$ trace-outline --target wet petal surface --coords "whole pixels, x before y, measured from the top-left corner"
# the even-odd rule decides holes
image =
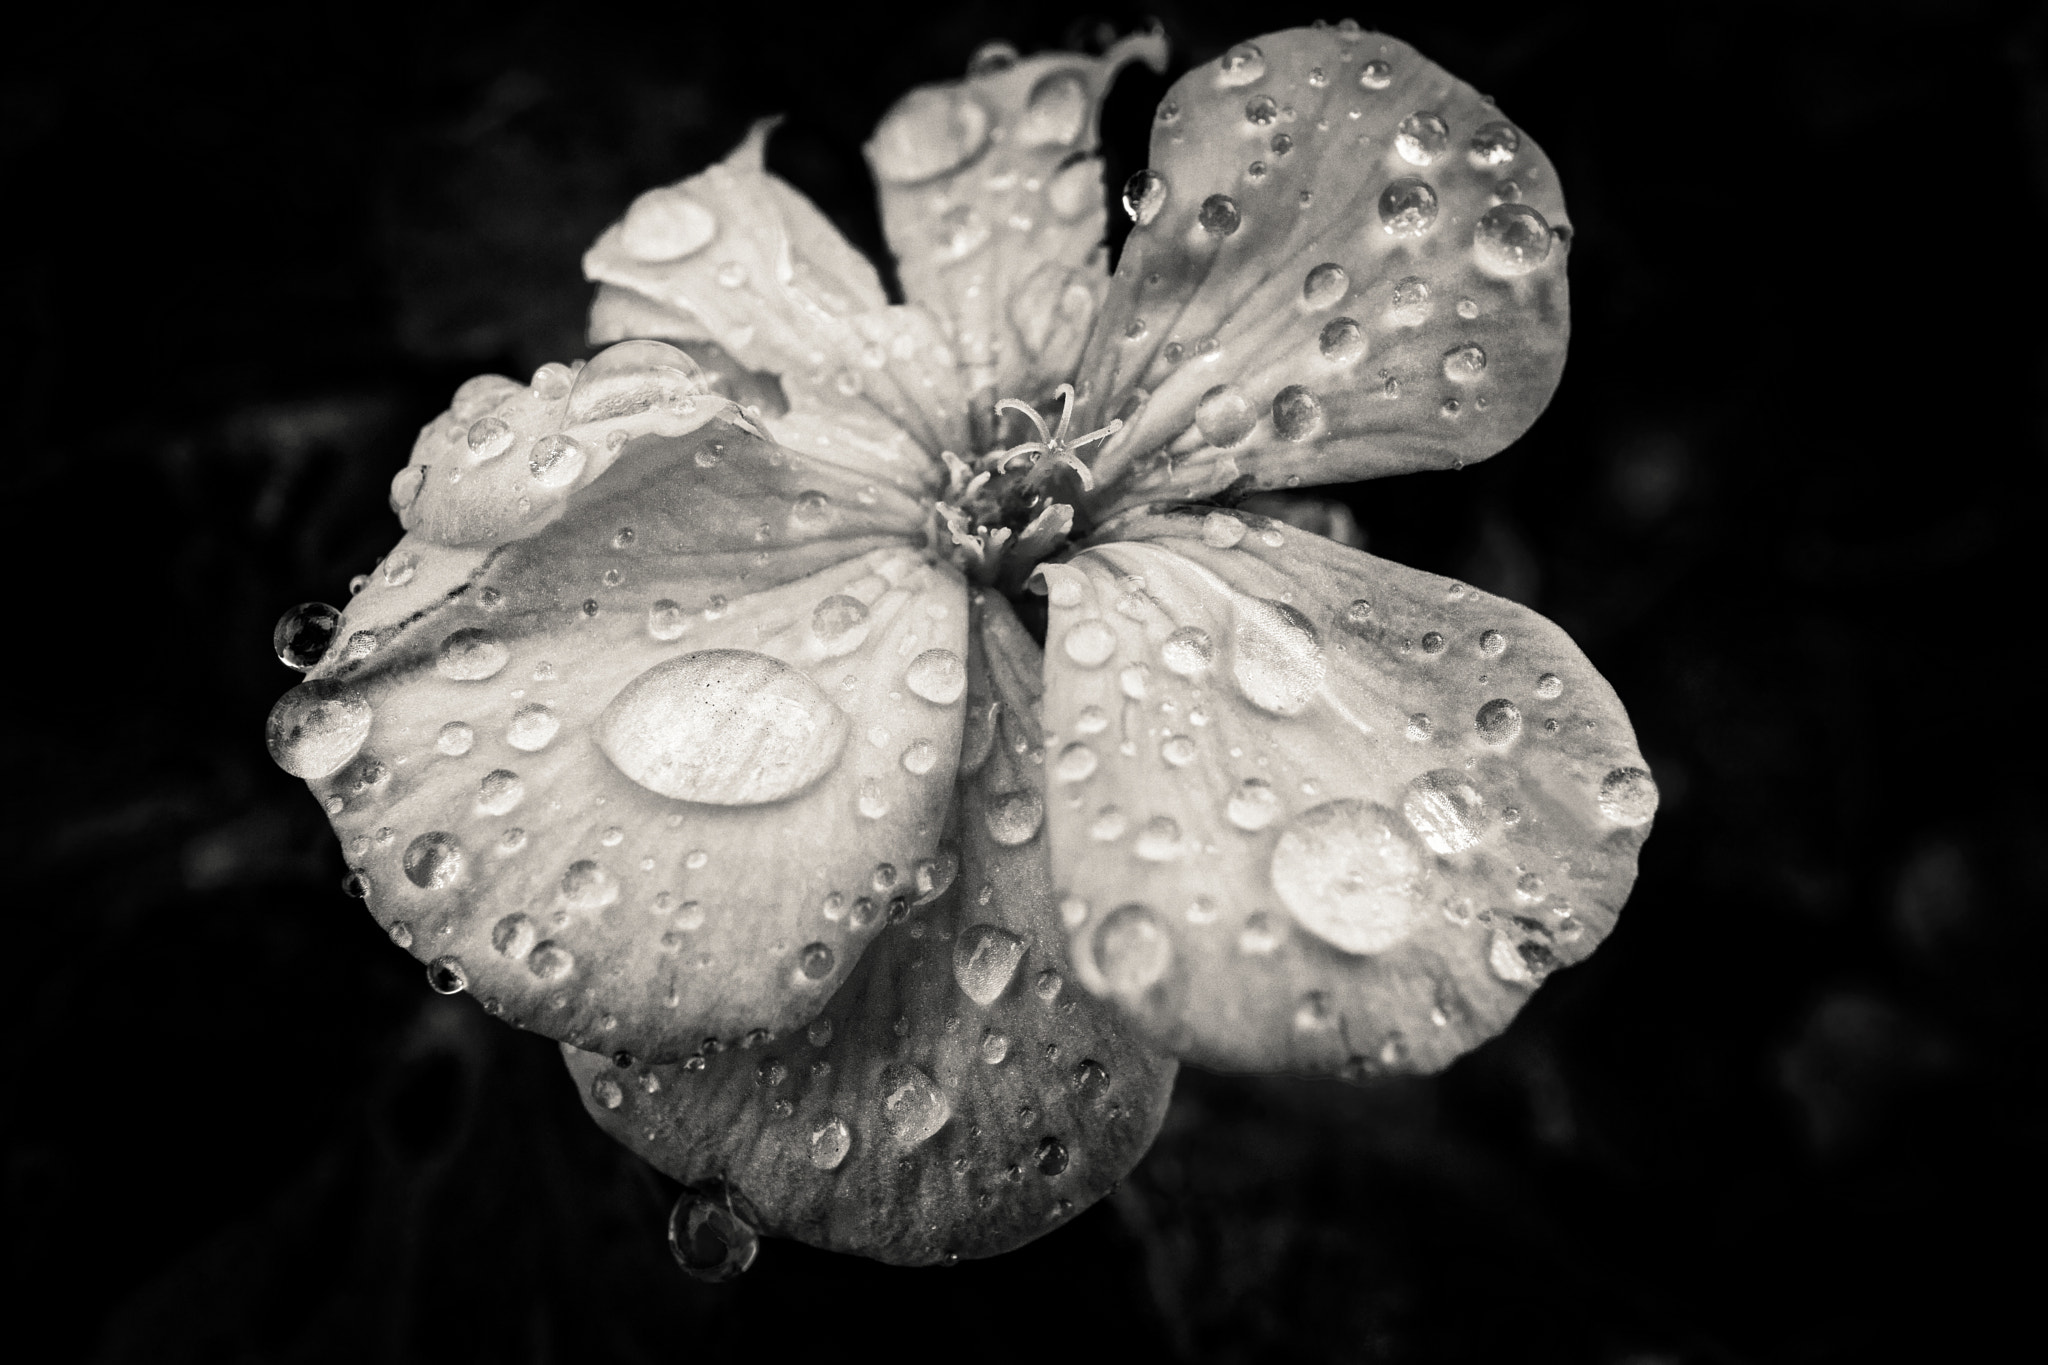
[[[490,1009],[553,1036],[652,1058],[685,1056],[705,1040],[787,1030],[812,1016],[880,929],[891,897],[874,898],[878,866],[910,868],[933,853],[945,815],[960,732],[961,700],[930,681],[965,650],[965,586],[912,545],[919,509],[900,494],[781,448],[721,417],[679,437],[651,431],[619,443],[602,474],[574,490],[538,532],[482,550],[409,535],[344,614],[335,646],[272,720],[273,751],[324,800],[374,913],[423,960],[452,961]],[[601,416],[564,435],[605,450]]]
[[[1100,57],[1053,52],[1022,59],[1001,50],[985,53],[966,80],[919,87],[904,97],[881,121],[865,151],[880,187],[884,224],[907,296],[947,319],[979,423],[997,397],[1037,399],[1071,377],[1108,285],[1104,192],[1097,125],[1098,110],[1119,68],[1137,59],[1163,71],[1166,52],[1164,37],[1155,32],[1125,38]]]
[[[1550,970],[1579,961],[1613,928],[1657,799],[1620,702],[1564,632],[1526,608],[1264,519],[1198,507],[1145,510],[1107,526],[1095,546],[1043,571],[1050,598],[1046,743],[1055,771],[1047,810],[1061,892],[1090,908],[1068,922],[1084,984],[1125,1004],[1187,1058],[1227,1069],[1433,1070],[1500,1030]]]
[[[1048,859],[1035,714],[1039,669],[1036,648],[999,599],[991,597],[970,658],[968,694],[992,720],[960,777],[957,819],[932,860],[898,868],[899,885],[928,901],[879,937],[815,1021],[790,1036],[676,1065],[651,1066],[568,1049],[568,1066],[594,1119],[627,1146],[685,1184],[724,1180],[740,1212],[763,1231],[904,1264],[997,1254],[1037,1237],[1087,1207],[1135,1164],[1162,1121],[1176,1064],[1136,1039],[1111,1003],[1093,998],[1075,984]]]
[[[1150,498],[1336,482],[1483,460],[1516,438],[1545,406],[1562,370],[1568,324],[1565,273],[1569,228],[1555,172],[1536,144],[1472,89],[1398,41],[1376,33],[1297,29],[1255,39],[1256,60],[1225,57],[1188,73],[1169,92],[1154,127],[1150,168],[1164,205],[1134,228],[1079,374],[1087,425],[1121,415],[1129,425],[1094,459],[1101,511]]]

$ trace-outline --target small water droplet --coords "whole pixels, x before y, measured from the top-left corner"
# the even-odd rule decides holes
[[[1484,350],[1475,343],[1467,342],[1451,348],[1444,353],[1442,360],[1443,375],[1454,382],[1465,383],[1476,382],[1486,367],[1487,359]]]
[[[1161,659],[1169,670],[1183,677],[1198,677],[1210,668],[1214,655],[1214,644],[1207,632],[1196,626],[1185,626],[1174,631],[1161,646]]]
[[[890,809],[890,804],[878,781],[872,778],[862,781],[857,798],[857,809],[864,818],[878,820],[887,815]]]
[[[617,1110],[624,1101],[623,1089],[613,1077],[600,1073],[593,1081],[590,1088],[591,1098],[599,1105],[608,1110]]]
[[[309,602],[300,604],[282,615],[273,630],[273,646],[279,660],[290,668],[305,671],[317,665],[332,643],[341,623],[341,614],[338,609],[323,603]]]
[[[457,757],[467,754],[474,745],[475,733],[473,727],[461,721],[453,721],[442,726],[436,736],[436,748],[442,755]]]
[[[1203,518],[1202,539],[1210,548],[1221,549],[1233,548],[1241,541],[1246,533],[1246,526],[1240,519],[1226,512],[1212,510]]]
[[[1254,44],[1245,41],[1230,48],[1219,60],[1218,85],[1225,88],[1239,87],[1254,83],[1266,73],[1266,63],[1262,51]]]
[[[506,666],[511,653],[494,632],[480,628],[466,628],[451,632],[440,644],[436,659],[436,669],[443,677],[459,681],[481,681],[493,677]]]
[[[616,902],[619,892],[618,882],[600,863],[585,859],[572,863],[561,878],[560,889],[563,904],[570,909],[584,912],[599,909]]]
[[[414,936],[410,925],[404,921],[400,920],[390,923],[387,932],[393,943],[402,949],[409,949],[414,941]]]
[[[1382,60],[1373,60],[1365,63],[1361,68],[1358,80],[1359,86],[1368,90],[1377,91],[1386,89],[1392,82],[1392,70],[1390,64]]]
[[[559,722],[548,705],[531,702],[513,713],[507,734],[507,742],[514,748],[527,752],[534,752],[545,748],[559,730]]]
[[[1116,638],[1114,631],[1099,618],[1087,618],[1070,627],[1062,642],[1063,650],[1071,661],[1083,667],[1099,667],[1115,652]]]
[[[1364,357],[1369,346],[1362,328],[1353,318],[1339,317],[1327,322],[1319,333],[1318,344],[1322,356],[1334,364],[1350,364]]]
[[[1468,159],[1476,169],[1489,169],[1504,166],[1513,161],[1519,149],[1520,139],[1515,129],[1506,122],[1495,121],[1482,126],[1471,138],[1468,147]]]
[[[1499,698],[1488,702],[1479,709],[1475,717],[1475,727],[1481,742],[1494,747],[1504,746],[1518,737],[1523,729],[1523,719],[1518,707],[1509,699]]]
[[[1441,157],[1449,143],[1449,130],[1444,121],[1434,113],[1418,111],[1404,118],[1397,127],[1394,143],[1396,150],[1403,160],[1418,167],[1429,166]]]
[[[1218,385],[1208,390],[1196,404],[1195,424],[1202,437],[1213,445],[1226,448],[1239,444],[1249,436],[1257,423],[1257,414],[1241,392],[1228,385]]]
[[[1021,938],[994,925],[978,924],[963,931],[955,943],[953,953],[954,977],[962,991],[982,1007],[988,1007],[1004,993],[1027,947]]]
[[[936,763],[938,755],[937,747],[930,740],[920,739],[907,746],[901,756],[902,766],[909,772],[915,775],[923,775],[930,772]]]
[[[1279,799],[1267,781],[1260,778],[1247,778],[1233,791],[1226,804],[1226,816],[1239,829],[1250,832],[1264,829],[1279,814]]]
[[[990,1065],[1000,1065],[1007,1057],[1010,1047],[1010,1038],[1003,1033],[991,1030],[984,1035],[980,1043],[979,1052],[984,1063]]]
[[[936,705],[949,705],[961,697],[966,685],[966,671],[964,663],[958,655],[948,649],[930,649],[919,654],[912,662],[905,676],[906,686],[917,696]]]
[[[1532,207],[1521,203],[1504,203],[1487,210],[1475,227],[1473,237],[1474,254],[1482,266],[1499,275],[1517,276],[1528,274],[1544,263],[1550,252],[1554,234],[1544,217]]]
[[[1560,696],[1564,690],[1564,683],[1558,675],[1546,672],[1539,677],[1535,686],[1535,693],[1538,698],[1545,700],[1553,700]]]
[[[1401,178],[1390,183],[1377,199],[1377,210],[1384,232],[1398,238],[1413,238],[1423,236],[1434,224],[1440,211],[1436,191],[1426,182],[1416,178]]]
[[[1279,105],[1270,95],[1262,94],[1250,98],[1244,107],[1244,116],[1247,122],[1257,127],[1266,127],[1276,122],[1279,117]]]
[[[1138,857],[1147,861],[1160,862],[1170,861],[1182,856],[1186,852],[1181,843],[1181,831],[1177,821],[1167,816],[1156,816],[1146,822],[1140,831],[1134,844],[1134,851]]]
[[[1122,191],[1122,203],[1126,212],[1136,226],[1142,228],[1152,223],[1164,209],[1169,197],[1169,186],[1164,177],[1149,169],[1141,169],[1129,177]]]
[[[427,965],[426,974],[431,988],[439,994],[452,995],[466,990],[468,982],[464,967],[458,958],[451,956],[442,956]]]
[[[653,639],[666,642],[678,639],[685,631],[687,624],[685,613],[679,604],[670,599],[660,599],[649,606],[647,628]]]
[[[852,1136],[850,1128],[843,1119],[833,1115],[812,1131],[809,1140],[809,1153],[811,1164],[819,1170],[834,1170],[843,1162],[850,1151]]]
[[[1199,755],[1198,747],[1192,739],[1184,735],[1170,734],[1161,742],[1160,753],[1163,760],[1172,767],[1185,767],[1194,762]]]
[[[1034,1155],[1034,1163],[1042,1175],[1052,1178],[1061,1174],[1068,1168],[1069,1155],[1063,1143],[1057,1137],[1048,1136],[1041,1138]]]
[[[1093,948],[1097,969],[1113,992],[1126,996],[1140,995],[1165,977],[1173,962],[1173,942],[1148,906],[1131,902],[1112,910],[1098,925],[1093,937]]]
[[[1068,745],[1061,751],[1055,763],[1055,775],[1061,782],[1072,783],[1084,781],[1095,773],[1098,766],[1098,757],[1095,751],[1085,743],[1076,742]]]
[[[1480,653],[1488,658],[1500,656],[1506,650],[1507,640],[1503,633],[1497,630],[1490,629],[1482,632],[1478,642]]]
[[[481,463],[497,458],[511,448],[515,437],[514,429],[502,419],[492,416],[486,416],[471,424],[466,433],[465,442],[471,461]]]
[[[1236,232],[1241,224],[1241,212],[1235,200],[1224,194],[1212,194],[1203,201],[1197,216],[1198,223],[1205,232],[1214,237],[1226,237]]]
[[[1405,939],[1411,931],[1423,865],[1415,849],[1396,829],[1389,811],[1354,799],[1343,799],[1314,806],[1297,817],[1279,836],[1271,858],[1270,877],[1275,892],[1301,926],[1343,951],[1358,954],[1382,953]]]
[[[908,1148],[922,1143],[939,1131],[951,1116],[950,1102],[929,1076],[915,1066],[898,1063],[885,1066],[881,1073],[881,1116],[884,1129],[898,1146]]]
[[[405,875],[414,885],[423,889],[443,889],[455,883],[461,877],[465,859],[461,845],[451,833],[436,831],[417,836],[407,847],[402,859]]]
[[[1446,640],[1440,632],[1431,631],[1424,634],[1420,642],[1420,647],[1425,655],[1433,658],[1442,654],[1446,647]]]
[[[530,952],[538,940],[538,930],[534,920],[522,913],[514,913],[499,920],[492,929],[491,942],[495,951],[513,960],[521,959]]]
[[[1316,629],[1302,613],[1286,603],[1250,597],[1238,599],[1232,650],[1232,673],[1242,695],[1256,707],[1285,717],[1298,714],[1309,705],[1324,681],[1326,662]]]
[[[1438,769],[1412,780],[1402,811],[1432,851],[1445,856],[1462,853],[1477,845],[1483,835],[1486,816],[1481,795],[1465,775],[1452,769]]]
[[[752,1265],[759,1250],[755,1230],[729,1210],[725,1204],[695,1190],[686,1188],[672,1210],[668,1233],[671,1252],[678,1265],[691,1277],[711,1284],[735,1279]],[[815,1136],[812,1160],[816,1163]]]
[[[984,819],[990,837],[1002,846],[1018,846],[1030,841],[1037,834],[1043,819],[1043,801],[1036,789],[1026,788],[1002,793],[992,798],[986,809]]]
[[[308,780],[333,775],[355,757],[368,735],[374,719],[371,707],[353,688],[328,680],[308,680],[289,690],[274,706],[266,723],[266,743],[273,762],[291,774]]]
[[[1602,780],[1599,792],[1599,809],[1608,820],[1627,826],[1639,826],[1649,821],[1655,814],[1659,803],[1659,792],[1652,775],[1640,767],[1621,767],[1610,771]]]
[[[833,595],[821,600],[812,611],[811,630],[829,657],[839,657],[854,651],[865,641],[871,627],[870,609],[861,599],[848,595]]]
[[[573,953],[551,940],[546,940],[536,945],[528,955],[527,960],[528,969],[535,976],[545,981],[560,981],[574,970],[575,960]]]
[[[1320,399],[1303,385],[1290,385],[1280,390],[1273,400],[1271,410],[1276,431],[1283,438],[1292,442],[1308,441],[1322,429],[1324,411]]]
[[[1091,838],[1101,842],[1112,842],[1121,838],[1128,827],[1127,818],[1121,810],[1113,806],[1102,808],[1091,822],[1090,829]]]
[[[1058,996],[1064,984],[1061,974],[1056,970],[1048,968],[1038,973],[1033,986],[1034,992],[1041,1000],[1050,1002]],[[1020,1112],[1020,1119],[1025,1122],[1029,1122],[1029,1116]]]
[[[528,467],[533,480],[544,488],[561,488],[573,482],[583,470],[587,462],[587,452],[578,442],[563,434],[557,433],[542,438],[536,442],[528,456]]]

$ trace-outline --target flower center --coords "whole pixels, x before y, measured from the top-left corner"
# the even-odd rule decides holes
[[[1115,434],[1123,425],[1120,419],[1080,436],[1069,435],[1075,396],[1072,384],[1061,384],[1054,394],[1063,404],[1056,426],[1051,426],[1035,408],[1020,399],[1004,398],[995,404],[996,416],[1013,411],[1030,423],[1038,438],[982,455],[970,463],[949,451],[941,453],[951,476],[945,494],[933,504],[929,535],[934,550],[949,557],[972,581],[985,585],[1020,585],[1032,567],[1062,548],[1073,531],[1077,494],[1094,488],[1092,472],[1075,452]]]

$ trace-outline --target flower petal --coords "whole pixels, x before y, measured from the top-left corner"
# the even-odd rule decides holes
[[[272,714],[272,752],[325,802],[377,915],[420,959],[448,963],[494,1010],[554,1036],[651,1057],[682,1057],[706,1038],[788,1029],[812,1016],[879,928],[887,897],[874,901],[878,865],[910,868],[936,847],[960,739],[967,604],[959,575],[923,554],[917,504],[825,464],[806,461],[722,418],[681,436],[652,431],[623,442],[603,474],[574,488],[543,527],[491,547],[445,547],[415,529],[347,610],[334,651]],[[566,437],[604,449],[602,424],[565,427]],[[804,952],[814,939],[829,946],[830,967]],[[819,922],[819,907],[836,895],[840,920]]]
[[[1167,50],[1163,35],[1157,30],[1124,38],[1099,57],[1051,52],[1021,60],[984,62],[964,80],[918,87],[898,102],[879,124],[865,151],[880,186],[883,219],[907,297],[946,318],[967,377],[981,449],[992,443],[991,405],[1003,396],[1038,400],[1071,376],[1108,284],[1102,174],[1096,116],[1118,70],[1135,59],[1163,72]]]
[[[936,321],[921,309],[889,306],[873,269],[806,198],[764,168],[764,151],[772,121],[760,122],[727,160],[675,185],[650,191],[585,254],[585,274],[601,285],[590,325],[594,343],[629,336],[715,341],[746,367],[778,376],[799,433],[782,439],[820,458],[845,462],[850,454],[877,455],[876,432],[894,438],[887,456],[849,466],[917,492],[944,482],[937,451],[966,448],[965,404],[952,351]],[[839,417],[870,438],[866,443],[808,443],[802,435]]]
[[[960,861],[909,873],[920,887],[949,878],[950,888],[876,941],[810,1029],[779,1043],[672,1066],[628,1065],[588,1052],[564,1051],[592,1117],[622,1142],[685,1184],[723,1180],[742,1213],[766,1232],[893,1262],[914,1264],[997,1254],[1040,1236],[1100,1197],[1144,1154],[1164,1115],[1176,1064],[1127,1032],[1115,1007],[1073,987],[1042,833],[1015,813],[1018,792],[1041,799],[1035,722],[1020,729],[996,722],[1012,739],[986,746],[973,770],[962,774],[953,837]],[[1030,718],[1038,685],[1037,648],[993,594],[971,645],[971,692],[1004,717]]]
[[[1162,207],[1133,231],[1080,371],[1084,429],[1119,415],[1129,424],[1095,457],[1100,514],[1145,500],[1344,481],[1484,460],[1524,432],[1547,403],[1563,366],[1568,323],[1565,272],[1569,231],[1556,173],[1539,148],[1476,92],[1398,40],[1338,28],[1270,33],[1184,75],[1159,108],[1150,169]]]
[[[1074,930],[1074,957],[1089,988],[1120,1000],[1188,1059],[1227,1069],[1435,1069],[1502,1029],[1548,970],[1583,959],[1610,930],[1628,892],[1656,798],[1621,703],[1562,630],[1523,607],[1266,520],[1198,507],[1133,512],[1066,564],[1041,566],[1051,594],[1046,721],[1052,792],[1049,821],[1060,890],[1093,908]]]

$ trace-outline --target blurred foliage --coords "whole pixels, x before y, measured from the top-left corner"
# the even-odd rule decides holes
[[[900,1272],[775,1242],[738,1284],[710,1289],[677,1275],[661,1238],[671,1190],[586,1121],[550,1046],[437,996],[339,887],[341,862],[316,805],[263,754],[262,717],[290,678],[267,654],[271,621],[295,601],[339,598],[396,536],[383,493],[412,436],[467,374],[582,354],[580,251],[641,190],[721,156],[756,116],[787,113],[770,159],[872,253],[882,244],[857,146],[902,88],[957,72],[985,38],[1049,47],[1144,17],[969,0],[941,5],[583,11],[495,6],[275,12],[270,19],[80,9],[10,35],[1,123],[16,247],[6,257],[10,462],[26,567],[53,580],[16,623],[6,844],[17,1044],[8,1050],[7,1230],[17,1299],[68,1325],[40,1357],[123,1361],[665,1361],[689,1351],[1222,1360],[1856,1361],[1969,1347],[2018,1322],[2029,1258],[2003,1249],[1998,1226],[2041,1194],[2043,798],[2024,746],[2039,734],[2022,471],[2041,459],[2043,360],[2027,266],[2048,205],[2048,85],[2042,12],[1972,3],[1653,7],[1391,4],[1360,14],[1486,90],[1553,155],[1573,206],[1575,337],[1562,392],[1528,439],[1485,466],[1339,490],[1376,553],[1526,600],[1567,627],[1626,698],[1665,800],[1628,913],[1595,959],[1552,982],[1506,1036],[1436,1078],[1364,1086],[1188,1074],[1156,1150],[1111,1201],[1019,1254],[945,1271]],[[1161,4],[1179,70],[1259,31],[1313,18],[1289,5]],[[1137,166],[1162,80],[1133,71],[1108,110],[1112,186]]]

